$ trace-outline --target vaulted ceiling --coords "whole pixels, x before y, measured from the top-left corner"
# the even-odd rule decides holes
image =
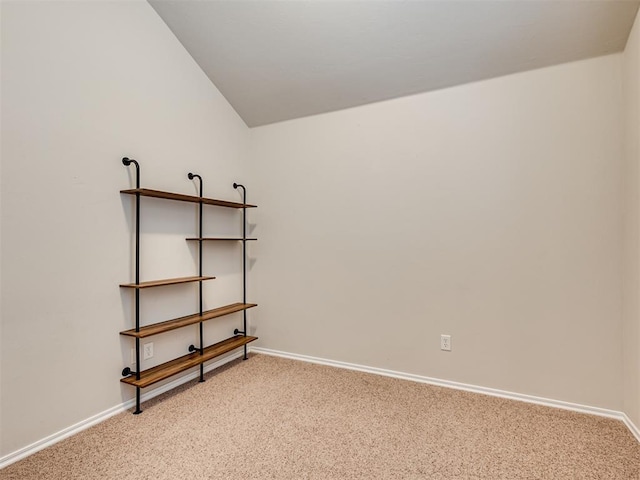
[[[355,106],[528,70],[623,51],[638,8],[639,1],[556,1],[420,0],[416,1],[292,0],[148,0],[200,66],[248,125],[252,127]]]

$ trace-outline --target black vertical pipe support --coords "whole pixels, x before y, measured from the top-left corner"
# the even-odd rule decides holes
[[[243,303],[246,304],[246,279],[247,275],[246,270],[246,215],[246,188],[242,185],[237,183],[233,183],[233,188],[236,189],[241,188],[243,193],[242,222],[242,248],[243,270]],[[247,337],[247,312],[245,308],[243,311],[243,335]],[[245,343],[244,348],[244,353],[243,360],[247,360],[247,346]]]
[[[199,207],[199,225],[198,229],[199,247],[199,276],[203,277],[203,261],[202,248],[203,240],[202,242],[203,234],[203,204],[200,200]],[[203,181],[201,175],[191,173],[188,173],[188,178],[192,181],[196,177],[199,181],[199,195],[202,200],[203,194]],[[199,315],[202,316],[203,312],[203,283],[201,279],[199,282]],[[202,320],[199,324],[199,335],[200,347],[199,349],[200,355],[204,355],[203,324]],[[204,382],[204,366],[202,362],[200,365],[200,377],[199,382]]]
[[[140,194],[136,192],[136,219],[135,248],[135,283],[140,284]],[[128,166],[133,163],[136,168],[136,189],[140,189],[140,167],[136,160],[125,157],[122,160],[123,165]],[[135,316],[136,332],[139,332],[140,328],[139,288],[135,288]],[[136,380],[140,380],[140,338],[136,337],[135,341],[136,349]],[[142,413],[140,406],[140,387],[136,387],[136,409],[133,414],[138,414]]]

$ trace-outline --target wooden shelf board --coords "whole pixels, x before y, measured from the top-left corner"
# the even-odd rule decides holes
[[[120,287],[127,288],[135,288],[140,289],[161,286],[178,284],[195,282],[214,279],[217,277],[207,276],[194,276],[192,277],[186,277],[167,279],[152,281],[142,282],[138,284],[133,283],[131,284],[121,284]]]
[[[212,345],[204,349],[204,354],[202,355],[198,352],[191,353],[147,370],[141,371],[139,381],[134,374],[121,379],[121,382],[142,388],[146,387],[193,367],[247,344],[257,339],[257,337],[245,336],[238,335],[227,339]]]
[[[232,238],[228,237],[227,238],[207,237],[200,237],[198,238],[188,238],[185,240],[190,241],[240,241],[244,240],[251,241],[257,241],[257,238],[248,238],[244,239],[241,237],[236,237]]]
[[[241,203],[196,196],[162,191],[155,190],[144,188],[134,189],[121,190],[121,193],[132,195],[139,194],[143,196],[167,199],[195,203],[200,203],[217,206],[233,208],[256,208],[256,205],[245,204]]]
[[[206,311],[201,315],[195,314],[141,327],[138,333],[133,329],[121,332],[119,334],[134,337],[143,338],[180,328],[241,311],[257,306],[257,304],[234,303],[232,304]]]

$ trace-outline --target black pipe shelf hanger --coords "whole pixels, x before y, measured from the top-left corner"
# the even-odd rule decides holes
[[[135,234],[135,281],[131,283],[121,284],[121,288],[135,289],[135,328],[119,332],[124,336],[135,338],[135,354],[137,371],[132,371],[129,366],[122,371],[122,382],[136,387],[136,407],[134,414],[141,413],[140,389],[148,386],[194,367],[199,367],[199,381],[204,381],[204,363],[243,346],[243,360],[247,359],[247,344],[256,340],[257,337],[247,335],[247,310],[258,305],[246,302],[246,242],[258,240],[246,237],[246,209],[257,207],[246,203],[246,191],[245,186],[233,183],[234,189],[242,188],[243,199],[242,203],[203,197],[203,181],[200,175],[192,173],[187,174],[190,180],[197,179],[199,183],[199,196],[190,195],[140,188],[140,167],[137,161],[126,157],[121,162],[126,166],[134,164],[136,168],[136,189],[121,190],[121,193],[135,196],[136,207]],[[197,276],[186,277],[140,282],[140,199],[144,196],[199,204],[198,237],[186,239],[192,241],[198,241],[199,262]],[[203,245],[204,241],[241,241],[243,246],[243,298],[241,302],[203,311],[203,298],[202,283],[216,277],[203,275]],[[141,326],[140,315],[140,290],[149,288],[198,282],[199,298],[199,309],[195,314]],[[188,349],[190,353],[140,372],[141,349],[140,339],[185,327],[191,325],[199,325],[199,348],[191,344]],[[243,237],[224,238],[203,237],[203,205],[242,209]],[[204,346],[203,323],[207,321],[238,312],[243,312],[243,330],[235,329],[233,336],[208,346]]]

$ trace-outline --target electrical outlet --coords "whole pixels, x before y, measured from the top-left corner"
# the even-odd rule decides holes
[[[146,360],[152,358],[154,354],[153,351],[153,346],[154,346],[153,342],[151,342],[143,345],[143,359]]]
[[[441,350],[446,351],[451,351],[451,336],[449,335],[441,335]]]
[[[130,360],[130,364],[132,367],[136,365],[136,353],[135,348],[131,348]]]

